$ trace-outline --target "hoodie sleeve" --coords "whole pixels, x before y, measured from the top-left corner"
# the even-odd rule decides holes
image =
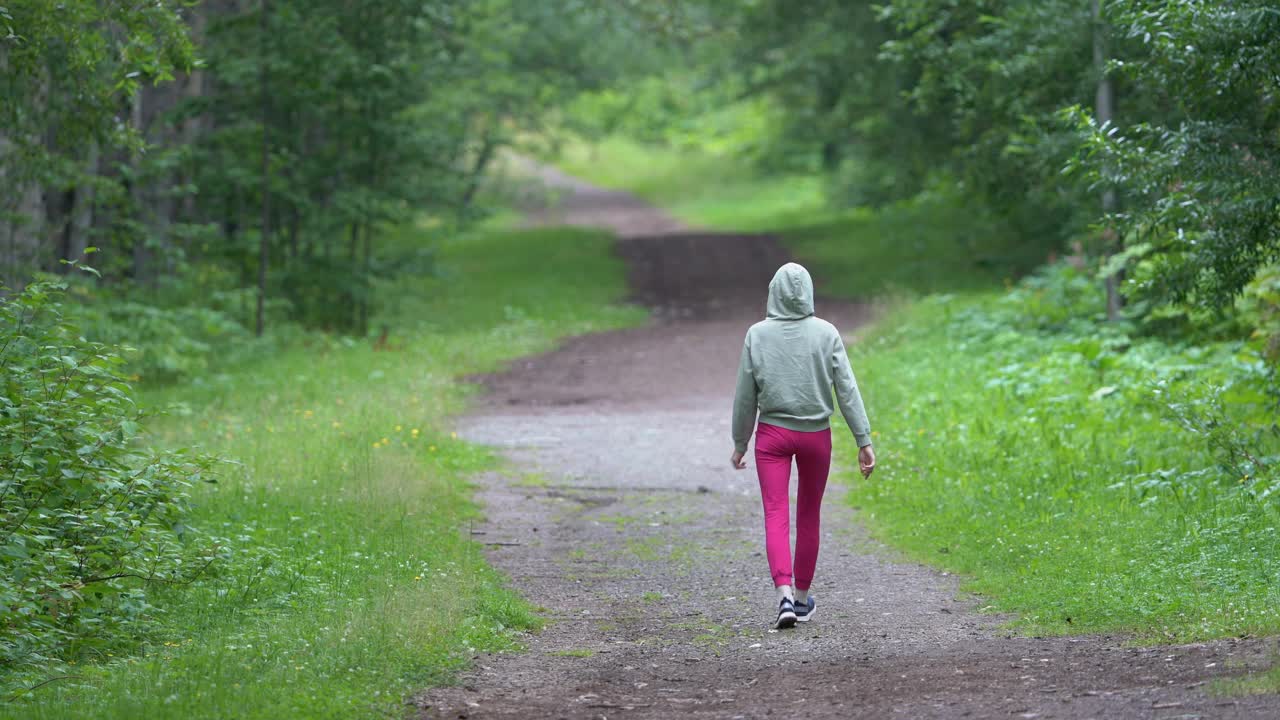
[[[751,362],[750,349],[750,337],[749,333],[744,342],[738,371],[732,418],[732,437],[736,451],[745,453],[757,415],[757,387]]]
[[[832,367],[836,394],[841,412],[856,441],[859,448],[871,445],[871,432],[869,422],[861,395],[842,339],[837,331],[832,358]]]

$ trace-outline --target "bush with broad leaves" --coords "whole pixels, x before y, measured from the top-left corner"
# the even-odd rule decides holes
[[[208,476],[211,459],[145,449],[136,442],[140,414],[119,371],[122,361],[112,346],[86,341],[62,315],[60,302],[64,285],[40,281],[0,301],[0,557],[0,670],[34,669],[137,634],[137,623],[154,611],[148,603],[148,589],[160,583],[188,583],[224,553],[220,543],[200,535],[185,525],[188,485]]]

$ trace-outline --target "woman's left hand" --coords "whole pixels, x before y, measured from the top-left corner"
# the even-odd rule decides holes
[[[746,469],[746,464],[744,458],[745,453],[740,451],[735,450],[731,456],[731,464],[734,469]]]

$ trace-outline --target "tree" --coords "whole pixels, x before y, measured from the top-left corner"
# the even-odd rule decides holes
[[[1210,308],[1225,308],[1265,264],[1276,261],[1280,248],[1280,127],[1280,42],[1280,9],[1262,0],[1219,2],[1152,0],[1127,0],[1108,4],[1119,34],[1145,54],[1140,61],[1113,60],[1114,71],[1159,109],[1138,122],[1113,128],[1078,110],[1075,116],[1086,137],[1078,166],[1096,183],[1122,189],[1125,207],[1108,218],[1124,240],[1122,259],[1131,263],[1126,291],[1145,301],[1145,309],[1164,304],[1188,302]]]
[[[55,250],[78,252],[88,243],[88,218],[99,205],[124,189],[124,178],[100,172],[101,154],[137,148],[142,140],[135,126],[117,124],[120,108],[137,98],[144,84],[172,80],[174,72],[192,65],[193,51],[181,13],[184,2],[168,0],[138,4],[74,0],[16,0],[0,8],[0,84],[6,100],[0,108],[0,180],[8,190],[0,200],[0,273],[11,287],[20,288],[37,268],[53,266]]]

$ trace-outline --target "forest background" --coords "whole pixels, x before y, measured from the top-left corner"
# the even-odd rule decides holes
[[[290,663],[277,649],[229,670],[225,647],[273,647],[304,627],[337,644],[336,618],[382,618],[370,590],[406,572],[418,586],[465,573],[490,603],[471,613],[466,638],[443,622],[409,643],[389,624],[365,635],[359,662],[313,670],[361,704],[440,680],[477,644],[501,645],[536,620],[455,533],[471,511],[463,477],[493,460],[449,436],[438,418],[464,400],[451,379],[579,332],[637,322],[638,311],[621,307],[621,271],[598,233],[531,234],[506,227],[522,186],[501,172],[513,151],[542,158],[598,183],[633,190],[695,225],[778,233],[834,293],[886,302],[890,309],[854,359],[903,378],[880,399],[903,471],[858,496],[876,530],[925,559],[962,570],[1038,627],[1126,628],[1180,639],[1275,630],[1277,444],[1275,363],[1280,354],[1280,173],[1280,8],[1260,0],[884,0],[665,0],[480,0],[118,2],[11,0],[0,7],[0,271],[5,281],[0,486],[0,676],[25,713],[54,712],[44,699],[91,684],[104,707],[136,709],[146,694],[115,657],[156,664],[194,637],[220,637],[218,648],[183,655],[166,682],[226,672],[222,702],[308,707],[315,689],[280,694]],[[379,548],[351,549],[392,502],[369,487],[422,467],[456,499],[445,510],[406,489],[391,504],[422,507],[420,522]],[[1060,578],[1087,609],[1055,608],[1024,579],[1028,566]],[[938,550],[993,533],[993,515],[1015,524],[1020,550]],[[301,521],[325,539],[300,552],[280,528]],[[555,281],[567,262],[597,272],[568,291]],[[391,372],[417,378],[412,394],[372,389]],[[276,619],[256,640],[225,641],[255,618]],[[329,448],[321,424],[362,449],[357,457]],[[970,376],[987,378],[974,391],[942,396],[938,389]],[[386,359],[387,348],[421,351],[416,362]],[[432,570],[405,569],[408,546]],[[1062,557],[1083,538],[1098,554]],[[231,690],[254,675],[260,695]],[[402,452],[390,466],[370,450]]]

